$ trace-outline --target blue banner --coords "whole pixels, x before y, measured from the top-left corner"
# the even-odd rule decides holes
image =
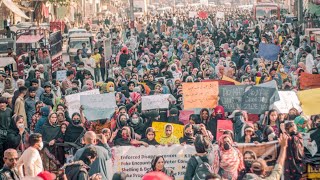
[[[278,55],[280,51],[280,47],[273,44],[269,44],[261,43],[259,45],[259,50],[258,55],[259,55],[265,59],[267,60],[271,60],[273,61],[278,59]]]

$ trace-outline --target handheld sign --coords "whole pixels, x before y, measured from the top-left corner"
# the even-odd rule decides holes
[[[311,74],[303,72],[302,71],[300,78],[300,89],[309,89],[316,88],[320,87],[320,74]]]
[[[234,110],[241,109],[242,96],[243,96],[245,89],[246,86],[243,85],[239,86],[232,86],[227,85],[223,86],[219,86],[219,104],[223,106],[226,113],[227,112],[233,112]]]
[[[84,110],[85,117],[90,121],[95,120],[110,118],[114,112],[116,107],[117,107],[116,104],[115,97],[114,93],[107,93],[103,94],[83,95],[81,95],[80,100],[80,102]]]
[[[293,91],[279,91],[280,99],[281,100],[274,103],[274,108],[278,110],[281,113],[288,113],[291,108],[296,108],[300,113],[301,111],[300,102],[295,92]]]
[[[142,97],[142,110],[159,109],[164,109],[169,107],[169,101],[168,99],[170,95],[168,94],[163,94],[159,95],[143,96]]]
[[[302,91],[298,91],[298,96],[301,103],[301,106],[304,114],[307,115],[315,115],[320,114],[320,110],[319,106],[320,102],[320,88],[317,88],[315,89],[306,90]]]
[[[259,55],[265,59],[274,61],[278,59],[278,55],[280,51],[280,46],[279,46],[272,44],[260,43],[259,46],[259,50],[258,55]]]
[[[68,71],[64,70],[59,70],[61,71],[57,71],[56,74],[56,80],[61,81],[63,81],[66,77],[66,72]]]
[[[214,108],[217,104],[219,91],[218,86],[218,82],[199,82],[197,83],[183,83],[182,85],[183,97],[184,109],[203,108]]]

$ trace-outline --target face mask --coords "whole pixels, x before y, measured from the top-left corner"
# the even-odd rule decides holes
[[[262,170],[253,170],[253,173],[260,176],[261,174],[262,176]]]
[[[121,126],[124,126],[128,123],[126,121],[120,121]]]
[[[80,120],[73,120],[73,124],[75,125],[79,125],[80,124]]]
[[[216,114],[217,121],[218,119],[219,121],[222,117],[222,114]]]
[[[296,131],[292,131],[291,133],[290,131],[290,136],[296,135],[298,133]]]
[[[224,145],[223,145],[225,150],[229,150],[230,148],[230,147],[229,143],[224,143]]]
[[[207,73],[206,76],[210,76],[211,75]]]
[[[112,92],[114,92],[114,87],[109,87],[109,91]]]
[[[139,122],[139,118],[133,118],[132,121],[133,124],[138,124]]]
[[[44,146],[43,142],[40,142],[39,146],[39,150],[42,150]]]
[[[176,68],[174,67],[171,68],[172,71],[176,71]]]
[[[23,129],[24,128],[24,124],[20,123],[22,124],[18,124],[17,127],[19,129]]]
[[[284,68],[280,68],[280,72],[284,72]]]
[[[128,64],[126,65],[130,67],[131,65],[132,64]]]
[[[288,116],[289,120],[294,120],[296,117],[296,115],[291,115],[289,114]]]
[[[192,137],[194,135],[191,133],[186,133],[184,134],[188,137]]]
[[[245,167],[247,170],[251,168],[252,162],[253,161],[244,161]]]

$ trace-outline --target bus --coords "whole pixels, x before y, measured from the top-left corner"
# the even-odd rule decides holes
[[[269,19],[272,18],[276,17],[277,20],[280,20],[280,6],[278,4],[274,3],[257,3],[259,4],[255,4],[253,7],[254,18],[257,20],[261,18],[265,18],[265,17]]]

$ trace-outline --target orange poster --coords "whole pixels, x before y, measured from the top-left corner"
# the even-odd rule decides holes
[[[311,74],[302,72],[300,78],[300,89],[311,89],[320,87],[320,74]]]
[[[195,83],[183,83],[182,85],[183,95],[183,99],[184,109],[203,108],[213,108],[217,105],[218,101],[219,87],[218,82],[199,82]]]

